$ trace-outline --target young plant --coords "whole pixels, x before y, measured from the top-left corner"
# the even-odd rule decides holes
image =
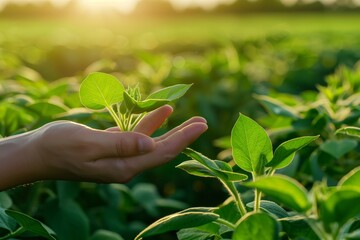
[[[125,89],[122,83],[115,77],[106,73],[96,72],[88,75],[81,84],[79,93],[82,104],[86,107],[93,110],[101,110],[106,108],[118,126],[123,131],[132,131],[146,114],[151,111],[183,96],[192,85],[186,84],[179,84],[164,88],[150,94],[142,101],[139,85],[132,88]]]
[[[307,91],[303,93],[295,95],[273,92],[269,95],[257,95],[256,98],[269,114],[258,120],[265,126],[266,126],[271,137],[275,141],[292,136],[306,135],[310,133],[320,134],[320,138],[316,145],[309,151],[303,151],[302,156],[309,161],[295,162],[293,166],[297,169],[298,175],[305,181],[320,181],[325,178],[334,185],[344,175],[352,169],[358,166],[358,162],[353,159],[360,159],[360,153],[357,141],[353,139],[352,135],[356,134],[356,128],[360,127],[359,123],[360,111],[360,67],[358,66],[353,69],[341,67],[333,74],[327,77],[326,81],[326,85],[317,87],[319,91]],[[337,133],[345,133],[341,135]]]
[[[193,160],[182,162],[178,167],[195,176],[217,178],[224,186],[231,196],[221,206],[213,208],[191,208],[165,217],[152,224],[141,232],[135,239],[140,239],[170,231],[178,230],[177,237],[182,240],[199,239],[233,239],[237,240],[250,239],[280,239],[280,234],[285,239],[303,238],[308,239],[342,239],[359,233],[359,221],[355,218],[360,212],[360,208],[357,203],[360,199],[360,168],[355,169],[343,178],[336,187],[329,187],[322,183],[316,184],[310,192],[296,180],[284,175],[274,174],[277,169],[281,169],[290,164],[298,150],[316,140],[320,136],[306,136],[289,140],[281,144],[273,151],[271,142],[265,130],[253,120],[243,115],[240,115],[232,130],[231,137],[232,152],[235,168],[225,161],[213,160],[193,150],[187,149],[183,152]],[[255,189],[253,201],[245,202],[241,192],[236,188],[240,185]],[[266,195],[270,199],[261,201],[262,195]],[[252,177],[250,181],[244,182],[248,176]]]

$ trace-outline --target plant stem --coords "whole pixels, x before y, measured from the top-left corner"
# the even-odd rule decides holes
[[[335,231],[332,235],[333,235],[332,238],[336,240],[337,238],[338,240],[338,236],[340,231],[340,227],[337,227]]]
[[[224,180],[219,179],[223,184],[230,194],[231,195],[232,195],[235,201],[239,211],[242,217],[243,216],[247,213],[244,203],[241,199],[240,195],[235,186],[234,183],[230,182],[222,181]]]
[[[261,198],[261,193],[262,195],[261,191],[260,191],[257,189],[255,189],[254,205],[254,212],[258,212],[260,208]]]
[[[129,110],[125,113],[124,118],[124,123],[125,127],[124,131],[131,131],[131,124],[133,116],[130,110]]]
[[[4,236],[0,237],[0,240],[4,240],[13,238],[19,235],[26,230],[23,228],[25,227],[21,226],[13,232],[11,232],[8,234]]]
[[[121,121],[111,106],[107,106],[106,108],[109,112],[115,121],[118,127],[122,130],[124,130],[124,127]]]
[[[131,125],[129,130],[131,131],[134,130],[134,129],[141,120],[142,118],[143,120],[143,116],[144,118],[146,114],[145,112],[140,114],[139,114],[136,119],[135,119]]]
[[[325,240],[332,239],[330,238],[329,238],[327,233],[325,232],[327,231],[324,231],[323,227],[319,225],[320,224],[314,221],[310,221],[310,219],[305,218],[305,220],[319,238],[320,239]]]
[[[254,197],[254,212],[258,212],[260,208],[261,195],[261,191],[260,191],[257,189],[255,189],[254,192],[255,196]],[[253,174],[253,181],[257,180],[256,179],[256,174]]]
[[[215,222],[219,223],[228,227],[234,230],[236,228],[235,224],[232,223],[224,219],[220,218],[219,217],[216,221],[215,219]]]

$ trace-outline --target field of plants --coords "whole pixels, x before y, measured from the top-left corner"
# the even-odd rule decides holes
[[[142,173],[126,184],[99,184],[86,182],[44,181],[0,192],[0,239],[118,240],[125,239],[171,239],[192,240],[221,239],[360,239],[360,27],[360,15],[355,13],[299,13],[295,14],[251,14],[239,16],[210,15],[146,19],[118,18],[48,19],[0,19],[0,136],[5,137],[30,131],[55,120],[71,120],[100,130],[122,124],[105,110],[91,110],[92,102],[85,108],[80,99],[80,85],[87,76],[104,75],[104,83],[113,76],[120,80],[124,88],[124,101],[132,113],[141,114],[171,100],[174,111],[170,118],[154,135],[160,135],[193,116],[203,116],[207,121],[209,128],[203,135],[171,163]],[[155,92],[174,85],[178,87],[160,94]],[[139,93],[149,101],[138,99]],[[109,105],[102,105],[108,109],[117,109]]]

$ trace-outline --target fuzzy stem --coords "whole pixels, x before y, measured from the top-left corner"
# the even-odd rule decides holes
[[[215,222],[222,224],[234,230],[236,228],[235,224],[232,223],[224,219],[220,218],[219,217],[216,221],[215,219]]]
[[[240,195],[237,190],[234,184],[235,183],[230,182],[226,182],[222,180],[220,180],[223,184],[227,190],[233,197],[237,205],[239,211],[242,217],[243,216],[247,213],[244,203],[241,199]]]
[[[138,123],[145,117],[146,113],[145,112],[140,114],[137,116],[137,117],[132,123],[129,130],[131,131],[134,130]]]
[[[258,212],[260,208],[261,195],[261,191],[259,191],[259,190],[255,188],[254,193],[255,197],[254,195],[254,212]],[[253,173],[253,181],[257,180],[256,179],[256,175],[257,174]]]
[[[257,189],[255,189],[254,205],[254,212],[258,212],[260,208],[261,198],[261,193],[262,195],[261,191],[260,191]]]
[[[111,116],[112,116],[115,121],[117,125],[120,129],[120,130],[124,130],[124,127],[121,121],[111,106],[109,107],[108,105],[106,108],[109,112]]]

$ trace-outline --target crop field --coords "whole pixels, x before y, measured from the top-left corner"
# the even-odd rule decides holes
[[[64,18],[0,18],[0,136],[4,138],[37,129],[50,122],[66,120],[103,130],[117,125],[126,130],[136,129],[137,121],[149,112],[166,103],[174,107],[174,112],[152,136],[159,136],[194,116],[205,117],[209,129],[172,161],[164,165],[141,173],[124,184],[105,184],[86,182],[56,181],[43,181],[0,191],[0,239],[119,240],[126,239],[236,239],[360,239],[360,143],[360,15],[356,12],[307,13],[281,13],[225,15],[206,14],[171,17],[138,17],[84,16]],[[106,85],[119,90],[124,97],[106,92]],[[95,82],[102,78],[103,89],[92,89],[91,82]],[[98,96],[109,94],[109,99],[97,100],[91,92]],[[121,86],[111,83],[114,77],[121,81]],[[81,82],[87,89],[79,95]]]

